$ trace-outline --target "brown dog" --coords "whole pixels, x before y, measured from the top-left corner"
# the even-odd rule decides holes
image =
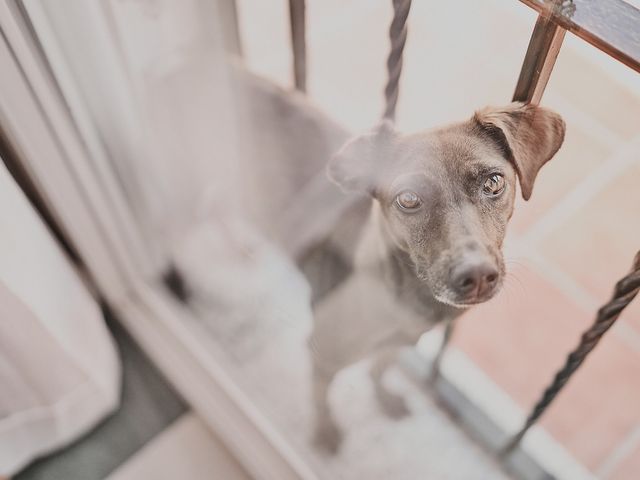
[[[342,265],[339,282],[330,280],[331,294],[315,303],[313,331],[310,338],[313,362],[313,395],[317,417],[315,441],[330,451],[337,451],[341,438],[340,431],[331,414],[327,398],[329,386],[337,372],[362,358],[375,355],[371,372],[377,398],[388,415],[399,416],[407,412],[403,399],[387,391],[381,384],[382,375],[401,347],[413,345],[423,333],[440,321],[450,321],[461,314],[465,308],[492,298],[503,282],[505,268],[501,250],[507,224],[513,210],[517,176],[524,199],[529,199],[538,170],[558,151],[564,137],[565,125],[559,115],[545,108],[515,103],[503,108],[485,108],[467,121],[412,135],[400,135],[386,122],[374,131],[349,141],[328,165],[329,176],[346,191],[358,193],[371,200],[361,200],[345,213],[322,243],[321,265]]]

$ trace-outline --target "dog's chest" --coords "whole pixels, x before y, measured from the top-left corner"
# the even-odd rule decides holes
[[[389,261],[388,250],[374,222],[370,221],[363,229],[353,257],[353,269],[350,276],[314,307],[314,326],[311,338],[311,344],[315,355],[324,362],[335,366],[346,365],[364,357],[381,348],[393,344],[407,345],[416,343],[422,335],[437,323],[450,317],[447,307],[436,301],[417,278],[411,269],[404,270],[396,263]]]
[[[381,277],[372,275],[357,269],[340,287],[333,291],[330,297],[316,306],[312,346],[314,353],[325,361],[339,365],[346,365],[366,356],[382,347],[394,344],[408,345],[417,342],[421,335],[435,324],[431,316],[425,316],[412,309],[409,303],[401,302],[387,286]]]
[[[416,341],[426,331],[431,328],[437,323],[449,317],[449,309],[435,300],[422,281],[417,278],[412,267],[405,261],[394,257],[378,234],[374,230],[370,230],[364,237],[355,255],[354,276],[367,283],[371,292],[367,295],[370,305],[370,309],[384,312],[388,323],[392,325],[397,329],[399,334]]]
[[[394,320],[398,327],[400,333],[410,339],[412,343],[417,341],[421,335],[441,321],[448,317],[447,313],[440,304],[436,303],[430,294],[418,280],[396,272],[384,271],[378,278],[381,287],[389,297],[388,303],[397,307],[393,310],[398,313]]]

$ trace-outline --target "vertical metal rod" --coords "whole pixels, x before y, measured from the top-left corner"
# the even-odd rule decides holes
[[[436,356],[434,360],[431,372],[430,380],[433,382],[437,381],[440,376],[440,370],[442,359],[450,341],[453,332],[455,320],[451,320],[446,323],[442,341]]]
[[[538,17],[527,50],[513,97],[513,100],[537,105],[540,101],[554,66],[564,38],[565,30],[551,21],[551,12],[547,10],[542,12]]]
[[[223,35],[225,47],[229,53],[237,56],[242,57],[243,53],[242,43],[240,37],[238,15],[236,0],[221,0],[217,2],[221,23],[221,27],[224,33]]]
[[[307,87],[306,42],[306,9],[305,0],[289,0],[289,8],[292,46],[293,60],[293,68],[294,84],[296,89],[302,92],[306,92]]]

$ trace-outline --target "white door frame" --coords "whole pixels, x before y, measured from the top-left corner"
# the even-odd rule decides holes
[[[194,320],[187,310],[179,307],[153,276],[154,261],[146,256],[142,234],[130,210],[123,200],[122,190],[109,168],[90,125],[78,125],[78,119],[88,119],[82,103],[75,93],[72,76],[58,70],[54,79],[20,10],[12,0],[0,0],[0,126],[18,155],[22,165],[64,234],[78,252],[101,294],[116,311],[119,319],[182,395],[225,443],[253,477],[260,479],[294,480],[316,478],[312,471],[231,379],[224,369],[185,324]],[[50,35],[36,2],[28,2],[28,11],[37,25],[39,35]],[[62,55],[52,36],[47,38],[49,54]]]

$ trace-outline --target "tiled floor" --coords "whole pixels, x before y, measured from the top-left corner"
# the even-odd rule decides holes
[[[611,473],[611,478],[637,478],[638,472],[640,472],[640,447],[623,452],[626,454],[617,465],[613,466],[609,469],[605,470],[607,474]]]
[[[137,480],[141,479],[170,480],[181,478],[192,480],[209,480],[213,479],[228,480],[247,480],[251,478],[234,459],[220,442],[193,413],[186,413],[109,476],[105,480]]]
[[[541,172],[531,202],[519,201],[508,240],[511,274],[502,294],[491,302],[470,312],[460,323],[455,344],[488,373],[490,377],[526,410],[535,400],[593,318],[594,308],[606,301],[616,280],[625,274],[640,243],[640,76],[632,77],[620,66],[568,34],[543,102],[564,115],[568,125],[566,141],[558,156]],[[457,2],[413,2],[398,121],[400,129],[412,130],[469,116],[476,107],[507,102],[512,92],[535,16],[519,2],[461,0]],[[640,300],[623,315],[543,419],[542,425],[578,459],[600,477],[618,480],[635,479],[640,473]],[[322,108],[351,129],[360,130],[374,124],[381,109],[390,2],[357,0],[310,0],[308,9],[309,29],[310,95]],[[285,1],[261,2],[239,1],[246,58],[254,69],[283,83],[289,84],[289,60]]]

